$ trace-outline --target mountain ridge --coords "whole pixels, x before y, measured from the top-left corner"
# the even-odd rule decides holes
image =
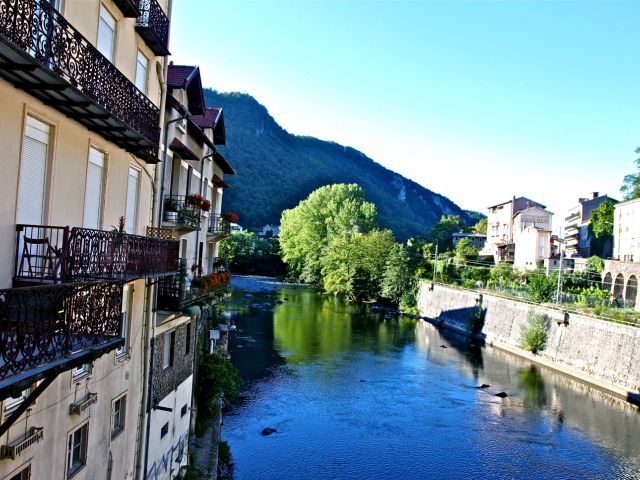
[[[452,201],[381,165],[355,148],[305,135],[291,134],[278,124],[265,107],[249,94],[233,92],[223,93],[210,89],[204,89],[205,103],[210,107],[223,107],[228,144],[218,148],[238,173],[234,176],[226,176],[225,181],[231,187],[223,193],[224,210],[232,210],[240,215],[240,225],[254,229],[269,224],[278,224],[282,210],[294,207],[310,193],[321,186],[336,183],[357,183],[365,189],[369,201],[374,202],[378,209],[378,222],[382,228],[390,228],[399,239],[426,235],[430,227],[444,215],[453,214],[460,215],[467,224],[475,223],[475,213],[465,211]]]

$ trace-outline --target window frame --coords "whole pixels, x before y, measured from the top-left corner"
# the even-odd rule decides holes
[[[163,337],[163,370],[167,370],[173,366],[175,358],[175,344],[176,330],[175,329],[164,332]]]
[[[117,33],[118,21],[115,15],[101,2],[99,9],[98,21],[96,39],[96,47],[101,54],[115,66],[115,58],[117,39]],[[109,28],[112,30],[113,34],[112,33],[111,51],[109,56],[100,50],[100,32],[102,21]],[[113,20],[113,26],[112,28],[108,21],[109,19]],[[104,12],[107,16],[102,16]]]
[[[118,436],[125,430],[126,424],[127,393],[126,393],[119,396],[112,401],[111,428],[111,440],[115,439]],[[118,406],[118,410],[116,410],[116,406]]]
[[[66,474],[65,478],[70,479],[83,469],[87,464],[88,440],[89,426],[89,422],[87,421],[74,429],[68,433],[66,467]],[[71,464],[76,446],[75,442],[75,434],[80,431],[80,444],[78,445],[80,450],[80,461],[75,464]]]
[[[71,371],[72,383],[74,383],[88,376],[92,373],[92,369],[93,367],[92,362],[88,362],[73,368]]]
[[[121,310],[121,335],[125,341],[123,346],[119,347],[115,350],[115,354],[116,360],[120,360],[128,355],[130,347],[130,325],[131,313],[133,302],[133,285],[123,285],[123,297]]]
[[[93,144],[90,144],[86,165],[85,185],[83,211],[83,216],[82,225],[86,228],[93,228],[92,226],[87,227],[87,191],[89,176],[89,170],[92,163],[97,166],[96,162],[92,162],[92,151],[99,152],[102,156],[102,176],[100,184],[100,192],[98,214],[97,225],[97,229],[101,229],[103,224],[105,200],[106,186],[108,159],[108,155],[106,151]]]
[[[143,94],[148,95],[148,88],[149,70],[150,60],[148,56],[141,50],[143,49],[138,48],[137,51],[135,69],[135,79],[134,83],[136,86]],[[142,65],[139,61],[141,57],[146,61],[144,68],[144,79],[139,79],[138,72],[138,65]]]

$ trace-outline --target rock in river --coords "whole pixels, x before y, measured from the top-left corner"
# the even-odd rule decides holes
[[[277,432],[277,430],[273,428],[264,428],[261,433],[264,436],[268,436],[272,434]]]
[[[496,393],[495,396],[502,398],[508,397],[508,394],[504,392],[498,392],[500,393]]]

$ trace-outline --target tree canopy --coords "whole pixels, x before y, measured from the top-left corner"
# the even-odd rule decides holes
[[[283,211],[281,219],[280,242],[283,260],[288,265],[290,274],[296,278],[312,283],[320,283],[322,276],[322,268],[321,259],[326,248],[335,237],[347,237],[355,233],[367,233],[376,227],[376,208],[374,204],[366,201],[365,191],[358,184],[335,184],[322,187],[314,191],[304,200],[292,209]]]
[[[441,251],[450,250],[452,246],[452,234],[463,230],[466,226],[459,215],[443,215],[437,224],[432,227],[429,233],[429,241],[433,243],[437,243]]]
[[[624,177],[623,184],[621,188],[621,192],[624,196],[624,200],[629,200],[637,198],[640,198],[640,157],[634,162],[639,172],[629,174]],[[640,154],[640,146],[634,150],[636,154]]]

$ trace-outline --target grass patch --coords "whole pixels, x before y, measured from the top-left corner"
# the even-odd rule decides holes
[[[535,354],[544,349],[546,345],[550,323],[548,316],[543,314],[536,314],[529,312],[528,321],[522,332],[521,347],[522,348]]]

